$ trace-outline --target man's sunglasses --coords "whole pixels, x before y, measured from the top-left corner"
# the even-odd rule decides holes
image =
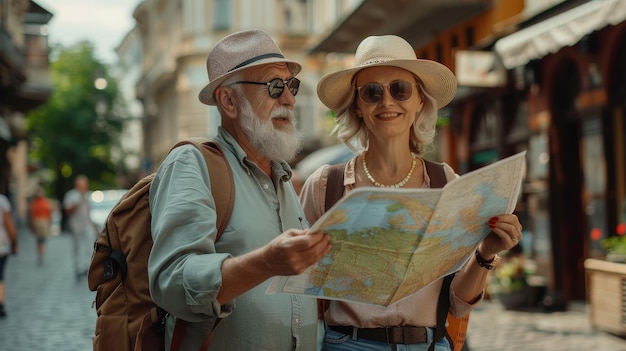
[[[404,101],[408,99],[412,96],[412,87],[417,84],[402,80],[395,80],[388,84],[372,83],[374,82],[367,83],[362,86],[356,88],[359,96],[363,102],[370,104],[377,104],[382,100],[385,88],[388,88],[390,94],[393,99],[397,101]]]
[[[297,95],[300,83],[300,80],[294,77],[293,77],[283,81],[283,80],[279,78],[275,78],[267,82],[240,81],[234,82],[230,85],[237,84],[247,84],[266,85],[268,88],[268,93],[270,97],[274,99],[278,99],[282,94],[286,85],[293,96]]]

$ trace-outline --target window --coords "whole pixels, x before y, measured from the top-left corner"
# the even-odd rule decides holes
[[[0,0],[0,25],[2,25],[4,26],[6,22],[6,18],[8,14],[6,13],[7,11],[7,1],[9,0]]]
[[[311,26],[309,25],[310,21],[310,17],[306,14],[313,12],[308,10],[308,0],[299,0],[297,1],[290,1],[285,3],[285,8],[284,12],[286,28],[288,32],[293,34],[302,33],[307,33]]]
[[[213,30],[223,30],[228,29],[232,27],[232,21],[233,13],[232,4],[231,0],[214,0],[213,23]]]
[[[472,116],[473,122],[473,129],[471,135],[471,158],[470,171],[494,162],[498,160],[499,156],[497,148],[498,138],[498,128],[497,117],[492,108],[486,102],[477,106],[474,111]]]
[[[182,26],[184,32],[195,33],[204,31],[205,25],[205,0],[187,0],[182,3],[182,17],[183,15]]]
[[[451,49],[457,48],[459,45],[459,40],[457,35],[455,34],[456,35],[452,35],[451,40]]]
[[[465,32],[466,40],[466,47],[470,47],[474,45],[474,31],[473,27],[468,27]]]
[[[443,45],[442,47],[441,43],[437,43],[436,48],[436,61],[441,62],[443,62]]]

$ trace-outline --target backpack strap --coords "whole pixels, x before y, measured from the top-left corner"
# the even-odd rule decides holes
[[[455,274],[451,274],[445,277],[438,297],[436,314],[437,322],[433,340],[428,350],[433,351],[435,346],[435,342],[446,336],[446,319],[449,311],[450,303],[449,299],[451,282]],[[429,175],[431,188],[443,188],[447,182],[447,180],[444,169],[442,164],[426,160],[424,160],[427,174]]]
[[[182,145],[191,144],[200,150],[205,160],[210,176],[211,187],[216,206],[217,223],[216,221],[217,232],[216,242],[225,230],[231,215],[234,204],[234,182],[232,172],[221,146],[217,142],[203,138],[191,138],[180,141],[174,145],[172,149]],[[219,191],[214,190],[219,189]]]
[[[427,173],[430,179],[430,188],[443,188],[447,184],[447,180],[444,169],[442,164],[427,160],[423,159],[425,164]]]
[[[210,182],[212,194],[216,205],[216,213],[217,219],[216,223],[217,233],[215,242],[217,242],[225,230],[231,216],[234,204],[234,183],[232,171],[221,147],[217,142],[202,138],[190,138],[181,141],[174,145],[172,149],[182,145],[191,144],[200,150],[205,160],[210,176]],[[187,325],[187,321],[176,318],[174,330],[171,343],[171,351],[179,351],[181,346],[185,330]],[[207,350],[215,330],[221,321],[221,318],[217,318],[209,334],[200,348],[201,351]]]
[[[344,177],[345,163],[342,163],[329,166],[328,171],[328,175],[325,196],[325,201],[324,212],[328,211],[343,195],[345,191],[344,182]]]
[[[436,315],[437,319],[436,329],[435,329],[433,341],[430,345],[428,351],[434,351],[435,346],[435,342],[441,339],[446,336],[446,318],[448,314],[449,310],[449,302],[450,288],[451,282],[454,277],[454,274],[450,274],[444,278],[441,290],[438,298]],[[455,347],[452,344],[451,347]]]

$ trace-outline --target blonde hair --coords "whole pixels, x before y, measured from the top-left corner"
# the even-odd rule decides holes
[[[414,75],[418,88],[418,93],[423,104],[422,110],[416,114],[415,119],[412,125],[409,146],[412,153],[419,157],[424,156],[427,152],[426,148],[433,142],[436,132],[437,113],[438,109],[437,102],[432,96],[428,94],[420,78]],[[369,141],[369,135],[368,130],[362,118],[359,118],[356,113],[356,105],[357,93],[355,83],[356,73],[352,80],[351,85],[353,93],[349,95],[349,99],[336,111],[337,115],[335,119],[336,124],[331,134],[336,136],[350,148],[356,152],[352,140],[357,141],[362,147],[367,148]]]

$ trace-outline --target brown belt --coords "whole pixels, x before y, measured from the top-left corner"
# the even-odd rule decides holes
[[[426,327],[401,326],[399,327],[377,328],[357,328],[349,326],[327,326],[332,330],[348,335],[352,336],[358,339],[364,339],[388,343],[389,344],[411,344],[426,343],[428,340]]]

